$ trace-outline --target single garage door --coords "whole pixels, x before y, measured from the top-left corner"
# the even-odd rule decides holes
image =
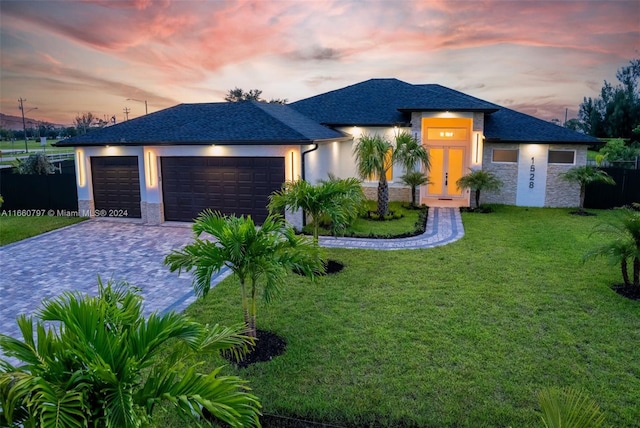
[[[141,218],[140,200],[140,186],[137,156],[117,156],[115,157],[91,157],[91,168],[95,209],[103,212],[104,216]]]
[[[251,215],[256,223],[261,224],[268,215],[267,205],[269,195],[276,190],[280,190],[285,178],[284,157],[161,157],[163,197],[165,221],[191,221],[207,208],[224,214]]]

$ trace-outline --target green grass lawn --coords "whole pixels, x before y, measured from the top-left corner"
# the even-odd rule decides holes
[[[456,243],[432,249],[399,251],[325,250],[328,257],[342,261],[347,267],[339,274],[321,279],[315,283],[291,274],[283,295],[270,305],[259,307],[257,327],[279,333],[289,343],[285,355],[238,371],[228,366],[224,371],[245,377],[262,401],[264,413],[296,417],[344,426],[489,427],[540,427],[535,393],[547,386],[570,386],[583,390],[606,411],[608,426],[634,427],[640,419],[640,303],[616,295],[608,286],[621,280],[618,267],[609,267],[601,260],[582,265],[581,255],[597,241],[589,235],[594,225],[616,214],[611,211],[599,211],[596,217],[571,216],[568,209],[532,209],[498,206],[493,214],[463,213],[465,237]],[[188,309],[188,313],[201,322],[235,324],[242,319],[238,284],[230,277]],[[157,421],[158,426],[184,427],[184,423],[169,419]],[[223,364],[223,360],[214,360],[202,370]]]
[[[0,215],[0,245],[4,245],[34,236],[49,231],[73,224],[87,219],[80,217],[60,217],[42,216],[34,217],[16,216]]]

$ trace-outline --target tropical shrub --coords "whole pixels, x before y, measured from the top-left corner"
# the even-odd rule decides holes
[[[57,168],[52,164],[47,156],[41,152],[30,154],[26,159],[17,158],[14,163],[15,172],[19,174],[42,175],[54,174]]]
[[[640,290],[640,212],[629,209],[624,209],[617,220],[596,226],[593,232],[613,238],[612,240],[589,251],[583,256],[583,261],[597,257],[606,257],[610,264],[620,264],[622,276],[625,286],[633,286]],[[632,272],[632,277],[629,276],[629,266],[631,266]]]
[[[420,186],[429,183],[428,177],[423,173],[419,171],[411,171],[400,177],[403,183],[411,187],[411,204],[413,207],[417,206],[416,199],[416,189]]]
[[[195,221],[193,228],[195,235],[195,241],[181,249],[172,251],[164,260],[171,272],[194,269],[193,284],[196,295],[205,297],[210,290],[212,276],[227,266],[240,281],[243,314],[247,334],[253,338],[257,337],[256,321],[258,290],[262,289],[262,294],[266,302],[271,301],[282,288],[284,277],[294,269],[312,278],[318,273],[324,270],[318,246],[311,240],[303,236],[297,236],[292,228],[286,224],[283,218],[277,215],[269,215],[260,227],[256,227],[251,217],[225,216],[206,209]],[[204,233],[211,235],[215,241],[199,238]]]
[[[570,169],[559,176],[566,181],[576,183],[580,186],[579,207],[579,212],[584,214],[584,203],[586,192],[586,186],[591,183],[597,182],[601,182],[606,184],[615,185],[615,181],[604,171],[593,166],[588,165],[584,166],[577,166]]]
[[[387,172],[393,167],[393,145],[383,137],[376,135],[372,136],[363,134],[354,148],[354,154],[359,177],[364,180],[377,177],[378,181],[377,199],[378,213],[379,217],[383,217],[387,214],[388,208],[389,194],[387,176]]]
[[[456,181],[457,187],[461,189],[467,188],[471,190],[475,191],[475,204],[476,208],[480,208],[480,195],[483,190],[494,191],[498,191],[503,185],[502,181],[496,177],[493,173],[487,171],[470,169],[470,172]]]
[[[605,420],[605,416],[596,402],[590,399],[583,393],[571,388],[548,388],[538,392],[538,398],[541,409],[540,416],[546,428],[597,428],[603,426]]]
[[[285,182],[281,190],[270,195],[269,209],[271,213],[278,213],[288,208],[294,211],[301,209],[311,217],[314,241],[318,242],[319,227],[323,219],[327,221],[333,234],[337,235],[347,229],[357,217],[361,210],[365,200],[360,181],[355,178],[339,179],[330,175],[328,180],[322,181],[316,185],[303,180]]]
[[[0,426],[29,427],[85,427],[89,426],[136,427],[150,424],[155,407],[163,400],[184,419],[197,422],[203,408],[233,427],[259,426],[260,403],[241,379],[233,376],[219,376],[220,367],[207,374],[196,372],[197,365],[187,359],[197,355],[228,350],[243,352],[250,340],[241,334],[242,327],[206,326],[190,320],[185,315],[172,312],[162,314],[154,313],[145,319],[142,310],[142,299],[137,290],[126,283],[109,281],[105,286],[98,277],[98,296],[94,297],[68,292],[57,298],[45,301],[36,321],[22,314],[17,320],[23,340],[0,334],[0,348],[5,355],[21,362],[16,367],[7,360],[0,360]],[[55,326],[46,326],[44,322],[55,322]]]

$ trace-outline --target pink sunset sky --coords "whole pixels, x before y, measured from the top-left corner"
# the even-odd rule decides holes
[[[118,122],[124,120],[123,108],[130,108],[130,119],[144,114],[144,99],[151,112],[182,103],[223,101],[225,93],[233,87],[262,89],[264,98],[287,98],[290,102],[373,78],[396,78],[411,83],[436,83],[545,119],[564,119],[565,107],[574,118],[584,96],[597,96],[604,80],[615,82],[616,71],[640,55],[640,1],[490,1],[400,0],[356,1],[286,0],[175,1],[168,0],[0,1],[1,73],[0,112],[19,116],[18,98],[26,99],[25,110],[38,107],[26,116],[40,120],[69,125],[78,113],[90,111],[101,118],[116,115]]]

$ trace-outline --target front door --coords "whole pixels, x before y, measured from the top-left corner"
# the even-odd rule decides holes
[[[456,181],[464,175],[465,147],[443,147],[433,146],[428,148],[431,167],[429,171],[428,176],[430,182],[427,186],[427,197],[442,199],[462,198],[463,194],[462,189],[457,188]]]

